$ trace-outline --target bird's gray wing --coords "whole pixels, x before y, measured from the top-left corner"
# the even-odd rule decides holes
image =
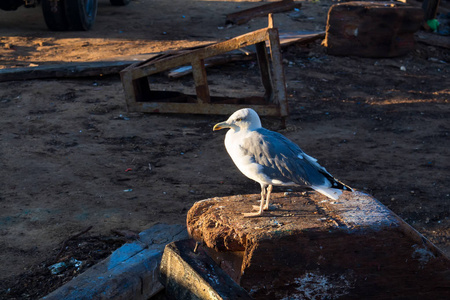
[[[264,173],[271,178],[279,180],[283,182],[293,182],[302,185],[312,185],[317,184],[322,185],[324,182],[324,173],[328,174],[325,169],[318,164],[315,159],[307,155],[301,150],[299,146],[292,142],[281,134],[262,128],[256,130],[241,143],[241,148],[244,154],[251,156],[256,163],[262,166]]]

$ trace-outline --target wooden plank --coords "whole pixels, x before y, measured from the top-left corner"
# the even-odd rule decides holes
[[[424,19],[425,21],[435,19],[437,14],[437,12],[440,2],[440,0],[424,0],[422,6],[423,11],[424,9]]]
[[[134,83],[131,77],[131,73],[129,71],[132,67],[136,65],[137,64],[133,64],[125,69],[124,71],[120,72],[121,81],[123,86],[125,98],[128,110],[133,111],[133,108],[136,102],[137,96]]]
[[[420,42],[428,45],[450,49],[450,46],[449,37],[447,36],[438,35],[433,33],[429,33],[424,31],[420,31],[416,36],[418,42]]]
[[[45,65],[34,67],[0,69],[0,82],[26,80],[33,79],[56,78],[65,78],[82,77],[106,75],[117,74],[125,68],[135,63],[135,61],[102,61],[98,62],[68,63],[64,63],[56,65]]]
[[[270,70],[269,60],[266,48],[266,44],[265,42],[262,42],[255,44],[256,48],[256,52],[258,60],[258,63],[261,74],[261,78],[263,86],[265,90],[265,94],[264,97],[266,101],[273,102],[272,76]]]
[[[280,45],[282,48],[293,44],[307,44],[312,42],[318,39],[322,39],[326,36],[324,31],[317,32],[305,31],[297,31],[295,32],[280,32],[279,38],[280,40]],[[225,54],[207,58],[205,60],[205,67],[207,68],[228,63],[235,61],[243,61],[252,60],[255,58],[255,54],[248,50],[243,50],[243,54]],[[167,76],[173,79],[181,77],[192,73],[192,67],[189,65],[170,70]],[[260,75],[263,77],[265,76],[262,74]]]
[[[325,33],[324,31],[314,32],[306,32],[302,31],[292,32],[284,32],[280,31],[279,36],[280,43],[281,47],[285,47],[292,44],[308,44],[318,39],[322,39],[325,38]]]
[[[152,62],[152,64],[139,66],[131,70],[133,80],[134,79],[158,73],[180,66],[192,63],[193,60],[204,59],[234,50],[246,47],[268,39],[269,32],[273,31],[275,29],[265,28],[253,32],[236,37],[230,40],[211,45],[203,48],[186,53],[162,59]]]
[[[181,225],[174,225],[158,224],[140,233],[137,241],[126,244],[112,253],[112,255],[100,263],[94,266],[50,294],[42,298],[46,300],[80,300],[103,299],[124,300],[129,299],[142,300],[146,300],[161,291],[163,287],[158,280],[160,263],[164,248],[167,243],[178,240],[187,238],[185,226]]]
[[[269,33],[269,44],[272,62],[272,70],[273,74],[272,78],[273,88],[274,89],[273,93],[274,97],[273,102],[279,105],[280,109],[280,116],[288,116],[288,109],[286,93],[285,77],[283,67],[282,61],[281,48],[280,43],[278,37],[278,30],[274,27]]]
[[[280,110],[278,106],[272,104],[258,105],[246,104],[245,101],[241,101],[245,104],[229,104],[207,103],[177,103],[155,102],[137,102],[132,106],[130,111],[136,112],[159,113],[179,113],[181,112],[189,114],[206,114],[229,115],[242,108],[251,108],[258,112],[259,115],[264,116],[280,116]]]
[[[291,10],[295,8],[300,8],[302,3],[296,3],[292,0],[282,0],[284,1],[273,2],[262,5],[248,9],[226,15],[226,24],[234,24],[241,25],[246,23],[252,19],[257,17],[261,17],[266,16],[270,13],[275,13],[287,11]]]
[[[226,54],[208,58],[204,60],[205,62],[205,68],[224,64],[229,63],[235,61],[240,61],[253,60],[255,57],[253,53],[243,54]],[[192,66],[188,65],[186,66],[178,67],[178,68],[170,70],[167,76],[173,79],[181,77],[192,73]]]
[[[184,48],[183,51],[170,51],[165,54],[145,54],[132,57],[126,56],[122,57],[118,57],[111,61],[84,62],[78,63],[63,63],[56,65],[45,65],[34,67],[27,67],[0,69],[0,82],[52,78],[74,78],[117,74],[132,65],[137,66],[144,63],[148,64],[155,60],[162,59],[177,54],[182,54],[188,52]],[[320,35],[311,34],[293,33],[282,33],[280,37],[281,47],[294,43],[306,43],[321,37]],[[208,58],[205,62],[206,67],[223,64],[234,61],[247,60],[253,59],[253,53],[247,53],[247,55],[240,55],[234,54]],[[192,73],[192,69],[191,67],[182,72],[172,70],[168,78],[177,78]],[[203,46],[192,48],[193,49],[203,48]]]
[[[166,294],[171,299],[233,300],[240,299],[252,299],[245,290],[234,282],[205,252],[200,245],[194,253],[196,246],[195,240],[190,239],[180,241],[171,243],[166,246],[161,263],[161,280],[165,287]]]
[[[192,62],[193,74],[197,98],[198,103],[209,103],[210,101],[210,96],[207,79],[204,59],[198,59],[200,60],[195,60]]]

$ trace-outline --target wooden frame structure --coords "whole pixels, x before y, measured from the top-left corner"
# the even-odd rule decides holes
[[[218,114],[228,115],[239,109],[247,107],[255,109],[260,115],[286,117],[288,113],[285,82],[278,31],[273,25],[272,17],[269,15],[269,26],[265,28],[222,42],[213,44],[190,51],[164,55],[131,65],[120,73],[125,95],[128,111],[133,112],[167,113]],[[221,97],[214,97],[210,95],[205,68],[205,59],[245,47],[255,44],[258,63],[260,69],[262,82],[265,92],[264,96],[255,96],[243,98]],[[151,90],[149,85],[148,76],[172,69],[184,65],[192,65],[196,95],[188,95],[177,92],[155,91]],[[269,46],[270,54],[266,48],[266,41]]]

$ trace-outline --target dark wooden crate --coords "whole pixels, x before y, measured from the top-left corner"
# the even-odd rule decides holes
[[[394,57],[403,55],[414,49],[415,45],[414,34],[420,27],[423,21],[424,14],[422,9],[401,3],[385,2],[349,2],[333,5],[329,10],[324,44],[327,48],[329,54],[334,55],[351,55],[365,57]]]

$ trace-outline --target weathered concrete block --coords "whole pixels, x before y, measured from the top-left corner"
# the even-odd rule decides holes
[[[161,264],[161,279],[166,289],[166,297],[177,300],[182,299],[223,300],[252,299],[243,288],[238,285],[204,252],[203,247],[196,248],[196,242],[191,239],[170,243],[166,246]]]
[[[273,194],[271,199],[277,208],[258,218],[244,218],[241,213],[248,212],[260,196],[256,195],[235,196],[209,199],[198,202],[188,211],[187,224],[189,234],[209,248],[208,253],[229,275],[256,299],[450,299],[450,261],[444,254],[410,226],[371,196],[358,192],[345,192],[337,202],[314,192],[303,195],[299,193]]]
[[[423,10],[417,7],[408,6],[407,4],[396,2],[348,2],[334,5],[329,9],[326,32],[326,36],[323,44],[327,47],[328,53],[334,55],[350,55],[366,57],[393,57],[403,55],[414,49],[415,43],[414,38],[414,34],[420,27],[423,21]]]
[[[111,256],[99,263],[58,289],[42,298],[48,300],[58,300],[62,299],[69,300],[114,299],[139,299],[146,300],[163,289],[158,279],[160,263],[163,251],[166,244],[174,241],[187,238],[186,226],[178,225],[157,224],[149,229],[144,231],[139,234],[139,239],[134,242],[125,244],[120,248],[113,252]]]

